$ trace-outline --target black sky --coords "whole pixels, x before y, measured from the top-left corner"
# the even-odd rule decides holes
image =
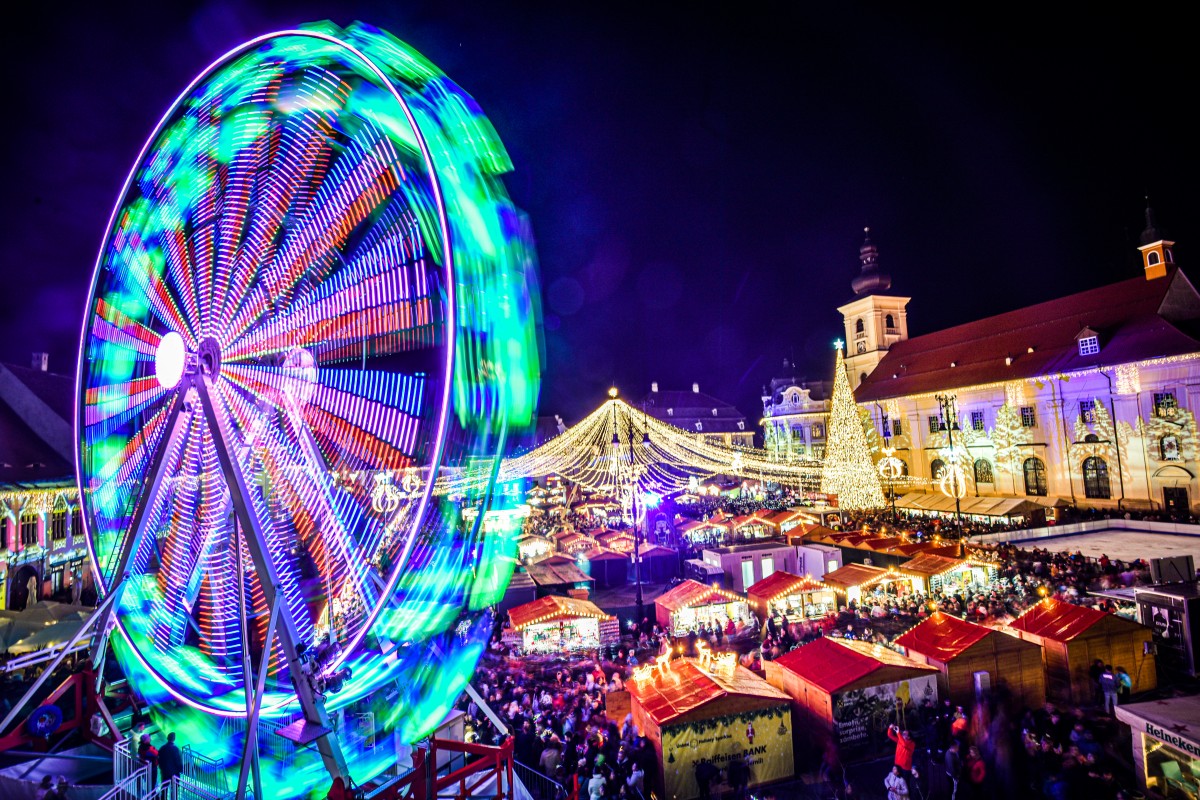
[[[856,4],[727,3],[706,11],[709,4],[573,4],[129,2],[73,10],[54,3],[28,4],[33,23],[4,29],[7,101],[2,132],[5,173],[0,221],[0,360],[25,364],[32,350],[49,350],[54,370],[71,372],[90,273],[113,201],[134,158],[163,111],[196,73],[229,48],[259,33],[317,19],[370,21],[414,45],[474,96],[494,123],[516,164],[509,191],[533,221],[541,266],[547,355],[541,411],[574,419],[591,410],[611,382],[639,397],[655,379],[665,388],[685,388],[695,381],[758,420],[760,388],[788,355],[814,380],[830,376],[833,341],[842,331],[835,307],[848,299],[863,225],[869,224],[897,292],[910,296],[909,327],[913,335],[1138,274],[1135,244],[1147,192],[1186,269],[1197,217],[1191,50],[1183,23],[1130,5],[1118,15],[993,6],[954,15]]]

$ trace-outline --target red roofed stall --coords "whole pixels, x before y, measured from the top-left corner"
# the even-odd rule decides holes
[[[1015,636],[937,611],[896,639],[894,643],[904,648],[910,658],[938,669],[940,694],[965,707],[975,699],[977,682],[982,688],[1004,687],[1019,706],[1038,708],[1045,704],[1045,680],[1040,646]]]
[[[764,618],[781,616],[788,620],[823,618],[826,614],[837,610],[837,600],[835,590],[810,576],[801,577],[785,571],[776,571],[751,586],[746,592],[750,606]]]
[[[852,752],[859,755],[886,751],[891,746],[886,734],[888,724],[906,725],[926,699],[937,703],[937,669],[909,659],[886,647],[860,642],[821,638],[764,663],[767,681],[791,697],[797,725],[805,728],[812,743],[819,746],[831,737],[843,754]],[[905,710],[902,716],[896,712],[898,704]]]
[[[1050,598],[1040,601],[1010,624],[1010,631],[1025,640],[1042,646],[1047,692],[1050,699],[1080,704],[1093,703],[1094,695],[1089,668],[1095,658],[1115,668],[1123,666],[1132,678],[1132,693],[1154,689],[1157,684],[1156,665],[1151,645],[1152,633],[1149,627],[1116,615]]]
[[[659,596],[655,601],[657,622],[670,635],[680,636],[685,635],[691,630],[698,630],[699,626],[714,623],[724,626],[731,618],[737,624],[749,619],[749,607],[744,597],[688,579]]]
[[[590,601],[567,597],[550,595],[509,610],[510,632],[520,637],[520,646],[525,653],[545,653],[594,649],[606,644],[616,644],[620,638],[618,619],[606,613]]]
[[[659,769],[659,775],[646,777],[656,785],[659,797],[686,800],[701,796],[695,780],[695,764],[707,760],[723,770],[734,757],[747,756],[750,764],[750,787],[790,778],[794,775],[793,727],[788,696],[745,668],[732,663],[722,665],[681,657],[658,668],[644,667],[627,682],[634,722],[655,748]]]

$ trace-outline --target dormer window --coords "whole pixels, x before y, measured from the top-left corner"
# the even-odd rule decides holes
[[[695,428],[698,432],[703,430],[703,426],[701,421],[697,420],[695,424]]]
[[[673,417],[673,408],[668,408],[667,411],[667,415]]]
[[[745,427],[745,423],[744,420],[740,420],[736,423],[739,431],[744,431]]]
[[[718,411],[716,408],[712,408],[714,409],[711,409],[712,416],[716,417],[718,415]]]
[[[1084,356],[1088,356],[1098,354],[1100,349],[1098,336],[1092,335],[1079,338],[1078,343],[1078,347],[1079,355]]]

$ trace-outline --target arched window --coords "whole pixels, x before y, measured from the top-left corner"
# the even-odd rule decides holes
[[[855,325],[855,333],[858,334],[864,333],[865,331],[864,323],[862,319],[857,319]]]
[[[1046,496],[1048,492],[1045,464],[1040,458],[1030,457],[1023,462],[1026,495],[1033,496]]]
[[[895,329],[895,325],[893,315],[889,314],[885,316],[885,327],[889,332]]]
[[[1160,254],[1156,251],[1152,250],[1148,252],[1147,257],[1148,264],[1153,265],[1160,263]]]
[[[1103,459],[1097,456],[1092,456],[1083,461],[1083,470],[1085,494],[1087,498],[1096,499],[1108,499],[1111,495],[1111,488],[1107,464]]]
[[[1098,443],[1100,440],[1098,436],[1093,433],[1089,433],[1084,437],[1083,441],[1086,443]]]
[[[909,468],[907,462],[901,460],[901,476],[909,476]]]
[[[1179,444],[1178,438],[1175,435],[1170,434],[1163,436],[1160,440],[1160,450],[1161,460],[1168,461],[1174,461],[1181,460]]]
[[[946,468],[945,462],[940,459],[934,459],[931,463],[930,467],[931,475],[931,479],[935,481],[940,480]]]
[[[976,483],[985,483],[989,484],[994,483],[993,469],[991,463],[985,459],[977,459],[974,463],[974,474]]]
[[[866,372],[862,372],[861,374],[860,372],[860,384],[864,382],[867,378],[867,374]]]

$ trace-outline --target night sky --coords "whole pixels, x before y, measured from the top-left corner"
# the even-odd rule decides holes
[[[508,190],[532,219],[541,266],[547,356],[541,412],[576,420],[600,402],[610,382],[639,398],[656,379],[664,389],[699,385],[758,420],[760,389],[787,356],[812,380],[831,376],[833,340],[843,333],[835,307],[848,300],[864,225],[870,225],[895,291],[912,297],[908,318],[913,335],[1139,274],[1135,246],[1147,192],[1186,270],[1197,233],[1196,150],[1191,125],[1194,66],[1184,24],[1134,5],[1111,17],[999,6],[988,19],[848,4],[762,3],[696,4],[391,3],[153,3],[94,4],[74,13],[55,3],[26,4],[33,25],[7,25],[2,35],[7,56],[0,312],[0,360],[27,365],[30,351],[49,350],[53,371],[73,372],[85,294],[108,215],[135,156],[165,109],[193,76],[223,52],[254,35],[316,19],[371,21],[414,45],[475,97],[497,128],[516,166]]]

